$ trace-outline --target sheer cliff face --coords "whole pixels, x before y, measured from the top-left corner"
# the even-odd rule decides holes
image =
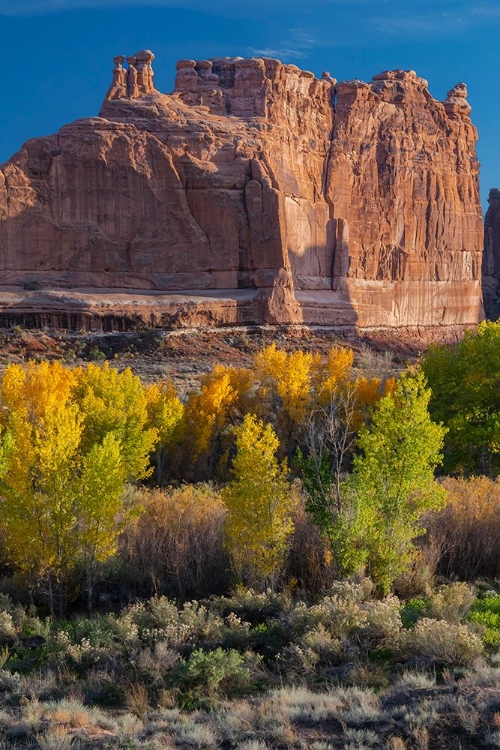
[[[339,85],[333,138],[328,167],[327,197],[345,237],[344,257],[337,265],[338,284],[346,286],[357,305],[390,306],[390,315],[395,325],[411,321],[422,325],[476,320],[481,313],[480,290],[482,246],[482,219],[479,201],[478,164],[475,151],[476,131],[470,121],[465,86],[461,84],[450,91],[444,103],[435,102],[429,94],[426,82],[412,72],[394,71],[375,76],[371,84],[348,82]]]
[[[154,88],[150,51],[145,51],[129,59],[128,73],[116,57],[112,83],[99,118],[77,121],[53,136],[31,140],[0,170],[0,266],[5,284],[152,290],[178,291],[187,305],[188,290],[212,299],[215,311],[218,290],[235,303],[220,317],[222,322],[299,322],[397,327],[474,324],[482,315],[480,283],[482,235],[474,129],[463,83],[451,90],[443,104],[429,95],[426,83],[412,72],[395,71],[377,75],[369,85],[356,80],[339,84],[326,73],[321,80],[306,71],[268,59],[216,59],[212,61],[179,61],[175,93],[162,96]]]
[[[498,318],[500,314],[500,190],[496,188],[490,190],[488,200],[489,206],[485,218],[485,231],[483,265],[483,287],[485,310],[492,318]]]

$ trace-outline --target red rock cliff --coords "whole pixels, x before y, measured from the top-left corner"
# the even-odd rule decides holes
[[[426,82],[413,72],[393,71],[377,75],[369,85],[358,80],[338,83],[325,73],[322,78],[272,59],[179,61],[174,93],[162,95],[154,87],[150,51],[127,58],[116,57],[112,83],[98,118],[76,121],[53,136],[31,140],[0,170],[0,265],[4,284],[44,288],[44,292],[4,295],[4,306],[34,311],[45,306],[82,305],[95,312],[97,297],[112,315],[129,315],[132,307],[138,316],[159,324],[170,321],[172,310],[187,322],[300,322],[367,327],[458,326],[474,324],[482,317],[481,286],[482,224],[475,149],[476,131],[470,120],[465,85],[459,83],[442,103],[431,98]],[[95,289],[113,289],[115,294],[96,294]],[[46,291],[80,287],[80,292]]]

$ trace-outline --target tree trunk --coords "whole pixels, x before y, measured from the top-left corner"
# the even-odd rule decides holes
[[[89,560],[87,555],[86,560],[86,585],[87,607],[87,611],[90,618],[92,616],[93,608],[93,583],[92,564]]]
[[[59,612],[59,616],[62,620],[64,617],[65,612],[64,601],[64,588],[62,580],[61,580],[58,585],[58,596]]]
[[[49,609],[51,617],[55,616],[54,615],[54,598],[53,594],[52,575],[49,575],[48,580],[48,589]]]

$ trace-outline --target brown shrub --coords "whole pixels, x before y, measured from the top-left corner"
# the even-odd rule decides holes
[[[498,550],[498,540],[500,536],[500,481],[491,479],[485,476],[476,476],[469,479],[446,478],[443,483],[448,493],[449,502],[445,508],[430,517],[427,524],[428,531],[427,544],[440,547],[441,554],[437,569],[438,574],[450,579],[472,580],[480,576],[496,578],[500,576],[500,556]]]
[[[120,548],[121,556],[144,594],[165,594],[183,598],[198,597],[224,591],[227,586],[227,560],[223,545],[223,520],[226,511],[218,492],[208,485],[186,485],[176,489],[144,491],[142,502],[144,511],[135,524],[128,527],[121,539]]]
[[[296,592],[306,599],[317,599],[329,589],[336,577],[336,572],[333,562],[333,557],[327,541],[320,534],[319,530],[311,521],[302,504],[299,504],[294,515],[294,531],[291,540],[288,557],[285,565],[284,578],[291,583]]]

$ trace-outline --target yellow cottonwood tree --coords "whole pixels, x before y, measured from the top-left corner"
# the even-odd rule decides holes
[[[158,437],[156,429],[148,426],[148,405],[146,391],[139,378],[127,367],[122,373],[111,367],[106,361],[103,366],[91,363],[87,367],[76,372],[77,380],[74,397],[84,415],[84,426],[80,450],[86,454],[95,443],[100,443],[108,433],[112,433],[120,443],[127,479],[133,480],[144,478],[153,471],[149,463],[149,456],[154,447]]]
[[[74,551],[73,531],[77,516],[77,505],[74,467],[79,455],[79,447],[83,426],[83,419],[77,405],[71,401],[71,389],[75,382],[74,374],[58,363],[43,362],[39,366],[31,361],[26,368],[14,364],[7,368],[0,385],[1,422],[4,433],[0,514],[5,531],[6,552],[20,570],[33,580],[48,577],[49,587],[59,584],[73,563]],[[52,608],[53,604],[52,590],[49,592]]]
[[[155,452],[156,476],[156,484],[161,486],[164,470],[167,450],[172,443],[180,437],[183,425],[184,406],[178,397],[174,386],[170,381],[162,380],[147,387],[146,394],[148,421],[148,425],[156,429],[157,433],[157,440]]]
[[[123,528],[134,510],[123,506],[123,494],[128,473],[125,465],[120,442],[113,433],[107,433],[100,443],[94,444],[86,455],[82,457],[80,473],[76,483],[76,492],[78,516],[73,535],[75,547],[81,551],[86,575],[87,607],[90,613],[92,609],[94,572],[95,564],[106,560],[116,552],[118,534]]]
[[[216,365],[213,370],[201,379],[200,392],[192,394],[187,403],[185,416],[186,428],[195,458],[204,458],[206,462],[206,478],[212,478],[218,458],[224,453],[223,435],[229,426],[239,423],[252,404],[253,375],[250,370],[243,368],[238,369],[222,365]]]
[[[105,559],[115,551],[116,537],[126,513],[122,500],[125,482],[148,474],[148,457],[156,438],[156,430],[146,428],[147,411],[144,390],[138,378],[129,373],[115,373],[92,365],[86,370],[72,370],[56,362],[29,363],[25,366],[9,365],[0,383],[0,429],[2,437],[0,445],[0,522],[3,526],[6,550],[11,561],[35,585],[43,580],[47,582],[52,610],[54,586],[58,588],[60,613],[64,608],[63,585],[69,572],[80,560],[85,563],[89,591],[95,561]]]
[[[247,413],[242,424],[235,430],[237,450],[232,469],[234,479],[222,489],[222,498],[228,510],[226,522],[227,543],[237,572],[240,578],[252,583],[273,583],[287,549],[290,536],[294,527],[292,517],[294,506],[294,500],[288,484],[286,462],[279,463],[276,457],[278,439],[271,425],[265,424],[253,415]]]
[[[352,379],[352,374],[354,355],[353,350],[342,347],[333,347],[330,351],[326,362],[320,362],[316,365],[313,378],[316,392],[316,399],[319,406],[324,407],[329,405],[340,387],[348,382]]]
[[[258,353],[254,361],[254,367],[259,387],[260,404],[265,404],[264,415],[272,420],[285,453],[289,454],[293,453],[295,442],[311,408],[313,396],[312,384],[313,374],[320,367],[320,356],[300,350],[289,353],[279,349],[273,344]]]

